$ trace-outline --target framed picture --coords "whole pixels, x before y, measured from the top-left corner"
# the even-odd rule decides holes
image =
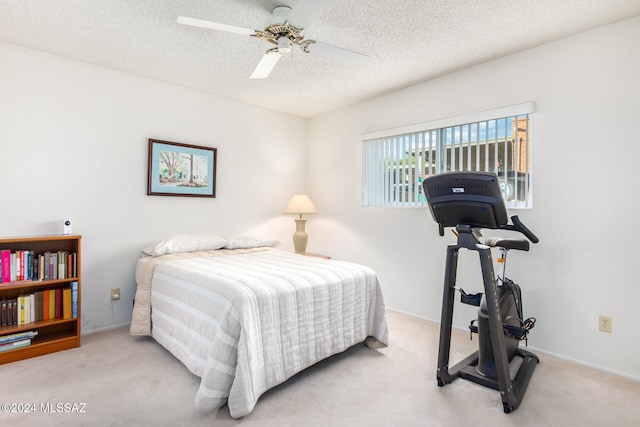
[[[215,197],[216,181],[216,165],[217,149],[213,148],[153,139],[149,139],[148,172],[148,195],[202,197]]]

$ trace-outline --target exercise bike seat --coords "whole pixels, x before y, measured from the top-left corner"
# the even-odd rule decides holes
[[[511,238],[493,237],[489,237],[485,239],[484,244],[491,247],[501,247],[507,249],[513,249],[518,250],[529,251],[529,241],[525,239]]]

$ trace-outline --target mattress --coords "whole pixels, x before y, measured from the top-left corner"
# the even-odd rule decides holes
[[[137,289],[131,327],[132,335],[150,335],[184,364],[188,370],[202,379],[195,398],[195,407],[201,411],[213,411],[227,404],[232,417],[237,418],[247,415],[253,410],[261,394],[321,360],[341,352],[358,343],[363,343],[372,348],[386,347],[388,343],[387,323],[383,296],[377,274],[368,267],[353,263],[298,255],[269,247],[248,249],[199,251],[141,258],[136,269]]]

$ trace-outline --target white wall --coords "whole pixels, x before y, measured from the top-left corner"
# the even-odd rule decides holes
[[[306,120],[211,96],[185,89],[5,44],[0,46],[0,236],[17,236],[61,233],[61,219],[72,218],[74,232],[83,235],[82,333],[129,322],[134,291],[134,267],[140,248],[171,234],[206,232],[223,235],[259,233],[281,239],[283,249],[290,248],[294,222],[280,214],[291,195],[304,190]],[[216,147],[218,151],[217,198],[146,196],[148,138]],[[108,291],[113,287],[121,287],[122,301],[110,303]]]
[[[612,25],[486,63],[310,120],[309,192],[321,214],[309,221],[310,249],[366,264],[377,270],[383,283],[386,300],[390,307],[439,322],[446,245],[453,241],[451,234],[442,239],[426,209],[361,208],[361,133],[417,123],[535,100],[533,164],[534,178],[534,209],[514,211],[542,240],[528,253],[512,253],[507,274],[523,286],[524,315],[537,317],[537,325],[530,335],[529,347],[640,380],[640,340],[638,306],[640,295],[637,274],[637,214],[640,210],[637,173],[640,148],[638,121],[640,96],[640,17]],[[470,291],[481,291],[479,264],[474,254],[461,254],[458,283]],[[456,304],[456,325],[465,329],[476,311]],[[598,314],[613,316],[613,334],[598,332]]]

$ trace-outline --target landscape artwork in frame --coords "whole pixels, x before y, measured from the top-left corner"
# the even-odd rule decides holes
[[[149,139],[148,191],[147,195],[176,196],[201,197],[215,197],[216,179],[216,161],[217,149],[213,148],[153,139]]]

